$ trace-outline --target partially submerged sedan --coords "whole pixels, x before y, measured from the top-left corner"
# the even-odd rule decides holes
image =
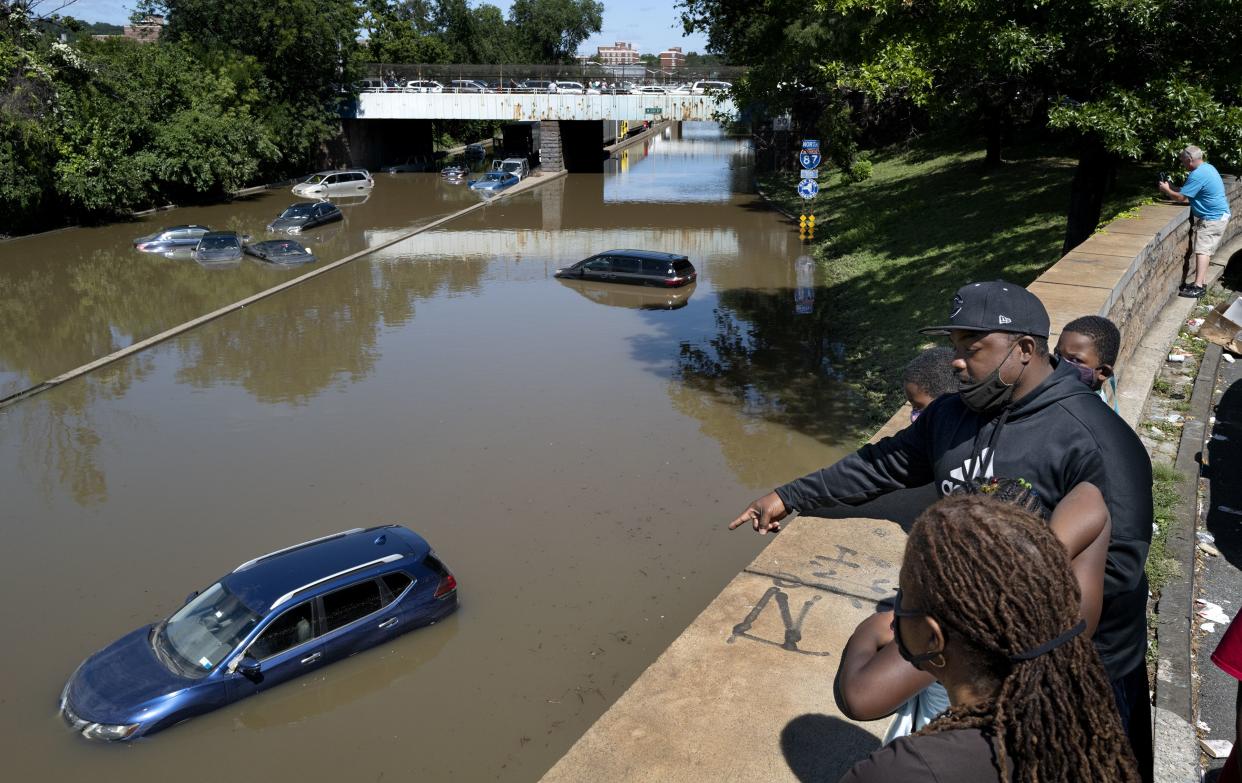
[[[270,240],[245,246],[244,252],[256,258],[274,265],[289,266],[313,263],[317,261],[310,249],[293,240],[282,239],[280,240]]]
[[[653,285],[671,288],[680,287],[695,282],[697,278],[697,272],[686,256],[655,251],[637,250],[611,250],[592,256],[566,268],[558,269],[554,276],[563,278],[643,285]]]
[[[422,537],[404,527],[391,525],[365,529],[357,528],[299,544],[247,561],[200,593],[192,593],[183,607],[165,621],[138,628],[86,659],[70,677],[60,696],[60,713],[68,725],[88,739],[122,741],[149,735],[292,679],[446,617],[457,608],[457,582]]]
[[[197,245],[202,236],[210,232],[210,227],[199,225],[190,224],[171,226],[133,240],[133,247],[141,252],[158,253],[167,253],[181,248],[192,249]]]
[[[518,176],[512,173],[501,171],[489,171],[479,179],[469,181],[470,190],[488,194],[494,194],[514,185],[520,181]]]
[[[296,234],[315,227],[343,219],[342,211],[332,202],[322,201],[314,203],[296,203],[287,208],[267,226],[267,231],[281,233]]]
[[[202,237],[192,253],[192,258],[201,265],[210,266],[217,266],[230,265],[240,261],[243,253],[242,240],[235,232],[209,232]]]

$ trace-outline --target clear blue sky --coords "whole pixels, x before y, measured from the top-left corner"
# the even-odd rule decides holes
[[[643,53],[656,53],[670,46],[681,45],[685,51],[705,51],[706,39],[701,33],[688,37],[683,36],[677,10],[669,0],[604,0],[605,8],[601,33],[591,37],[581,47],[582,53],[594,53],[597,46],[618,41],[630,41]],[[61,12],[88,21],[124,24],[137,0],[79,0],[66,8]],[[45,0],[37,10],[47,13],[56,8],[64,0]],[[492,4],[497,5],[507,14],[512,0],[493,0]],[[483,4],[475,0],[471,0],[471,5]]]

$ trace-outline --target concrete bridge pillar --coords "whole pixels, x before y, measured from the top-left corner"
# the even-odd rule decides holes
[[[549,172],[558,172],[564,170],[565,166],[561,142],[560,121],[554,120],[543,120],[540,124],[540,165],[543,170]]]

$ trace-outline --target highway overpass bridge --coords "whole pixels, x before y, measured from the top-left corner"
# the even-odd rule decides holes
[[[733,101],[722,95],[614,94],[563,94],[507,92],[463,93],[362,92],[343,117],[352,165],[376,168],[432,153],[432,122],[436,120],[498,120],[528,126],[532,154],[536,151],[543,170],[600,171],[605,157],[602,147],[618,138],[619,125],[625,120],[632,124],[646,120],[699,121],[735,116]]]

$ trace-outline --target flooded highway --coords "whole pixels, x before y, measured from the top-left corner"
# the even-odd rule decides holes
[[[402,242],[0,411],[0,481],[5,545],[0,553],[5,690],[0,751],[13,779],[118,781],[299,780],[536,781],[757,552],[765,539],[723,527],[756,494],[852,449],[858,406],[833,379],[845,352],[834,336],[830,305],[788,224],[750,192],[749,148],[712,127],[686,125],[682,134],[631,148],[603,174],[571,174]],[[341,529],[400,521],[426,537],[458,578],[461,607],[454,617],[129,746],[92,744],[71,733],[55,712],[62,685],[82,659],[126,632],[176,611],[185,597],[255,555]],[[292,198],[278,191],[247,202],[156,216],[137,224],[62,232],[0,245],[4,337],[0,360],[12,380],[45,377],[271,284],[283,275],[247,262],[233,276],[132,253],[128,241],[154,224],[202,221],[251,231]],[[461,206],[433,174],[378,178],[374,193],[316,253],[329,261]],[[686,253],[700,272],[696,287],[669,291],[557,280],[553,271],[609,247]]]

